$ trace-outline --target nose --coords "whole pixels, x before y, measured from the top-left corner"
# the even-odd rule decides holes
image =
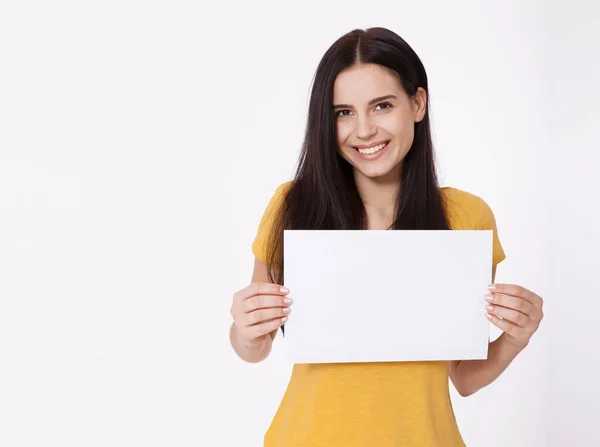
[[[358,138],[365,140],[369,140],[376,132],[376,127],[372,121],[369,116],[359,117],[356,121],[356,134]]]

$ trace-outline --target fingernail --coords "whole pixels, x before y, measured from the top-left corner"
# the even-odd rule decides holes
[[[283,299],[284,303],[287,304],[293,303],[292,302],[293,300],[291,298],[287,297]]]
[[[488,313],[487,312],[486,317],[489,321],[490,320],[492,319],[492,316]]]
[[[289,293],[289,289],[285,288],[287,287],[282,287],[281,286],[280,291],[285,294]]]
[[[493,310],[493,306],[486,306],[486,308],[488,311],[492,311]]]
[[[488,284],[488,288],[490,291],[494,291],[496,288],[495,284],[490,284],[489,286]]]
[[[282,312],[287,314],[288,313],[292,310],[289,308],[284,308],[283,307]]]
[[[490,302],[493,300],[493,296],[490,294],[484,296],[485,301]]]
[[[282,319],[281,317],[281,321],[283,324],[286,320],[287,322],[287,317],[283,317]]]

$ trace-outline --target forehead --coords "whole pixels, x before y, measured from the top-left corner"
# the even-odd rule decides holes
[[[362,65],[354,66],[341,72],[337,77],[334,83],[334,102],[354,103],[367,102],[376,97],[391,94],[399,95],[402,91],[400,84],[397,78],[393,76],[387,68],[376,64],[364,64]]]

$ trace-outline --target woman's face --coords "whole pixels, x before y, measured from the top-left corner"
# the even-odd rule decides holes
[[[361,64],[345,70],[338,75],[334,84],[333,100],[337,139],[339,152],[355,169],[355,173],[374,178],[398,173],[404,158],[412,146],[414,135],[414,124],[424,118],[426,103],[426,92],[420,87],[414,98],[409,98],[402,88],[399,80],[386,68],[376,64]]]

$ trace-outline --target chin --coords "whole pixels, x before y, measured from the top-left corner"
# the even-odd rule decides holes
[[[366,163],[361,160],[356,161],[352,160],[351,162],[346,159],[352,166],[355,172],[365,177],[373,179],[387,177],[400,170],[402,164],[402,160],[398,163],[390,163],[389,160],[382,160],[379,162],[368,162]]]
[[[354,169],[359,173],[364,176],[372,179],[381,178],[389,176],[392,172],[396,171],[395,167],[383,167],[385,166],[380,167],[374,166],[368,169],[362,169],[355,166]]]

